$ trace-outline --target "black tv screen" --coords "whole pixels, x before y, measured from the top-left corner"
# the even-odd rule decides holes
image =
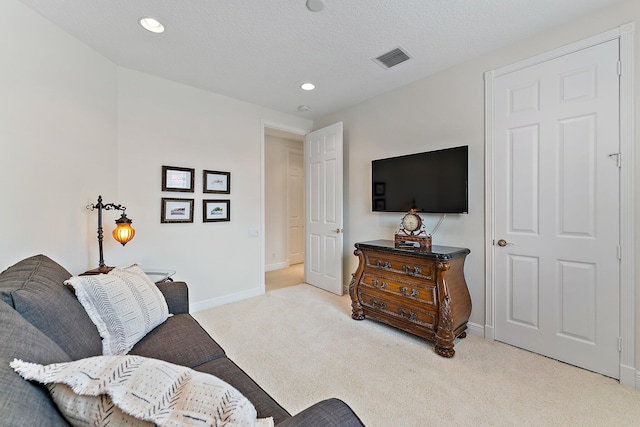
[[[468,213],[468,145],[452,148],[426,152],[372,161],[372,210],[380,212],[407,212],[411,209],[426,213]]]

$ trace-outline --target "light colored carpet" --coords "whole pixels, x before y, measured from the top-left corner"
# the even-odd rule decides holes
[[[368,427],[390,427],[446,425],[467,426],[640,426],[640,391],[622,386],[615,380],[500,343],[487,340],[471,335],[455,343],[455,358],[447,359],[435,355],[431,343],[371,320],[357,321],[351,319],[350,299],[347,295],[339,297],[306,284],[271,291],[261,296],[194,313],[195,317],[226,351],[229,356],[290,412],[294,414],[322,399],[336,396],[348,403]]]
[[[297,264],[294,264],[287,268],[270,271],[265,273],[265,287],[266,291],[269,291],[286,287],[298,285],[304,282],[304,263]]]

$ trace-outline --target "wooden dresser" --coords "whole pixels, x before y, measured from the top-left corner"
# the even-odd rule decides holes
[[[359,257],[359,266],[353,277],[349,289],[352,302],[352,319],[363,320],[366,316],[435,342],[435,352],[444,357],[452,357],[455,353],[453,340],[457,337],[465,338],[467,324],[471,311],[471,301],[464,275],[464,261],[470,249],[441,246],[433,246],[429,249],[395,248],[394,242],[386,239],[366,242],[356,243],[355,255]]]

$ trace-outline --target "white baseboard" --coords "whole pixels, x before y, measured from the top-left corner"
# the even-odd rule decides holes
[[[620,365],[620,384],[626,386],[637,389],[640,389],[640,371],[636,371],[634,367],[624,366],[626,365]]]
[[[468,322],[467,325],[467,332],[476,336],[478,336],[484,338],[485,336],[484,328],[482,325],[470,322]]]
[[[629,386],[636,389],[640,389],[640,371],[636,371],[632,368],[621,366],[620,373],[620,382],[622,385]],[[635,373],[635,375],[632,374]]]
[[[252,297],[262,295],[264,292],[264,290],[260,288],[256,288],[246,291],[240,292],[233,294],[198,302],[189,305],[189,312],[192,313],[200,311],[218,306],[225,304],[242,300]]]
[[[284,262],[268,264],[265,265],[265,272],[277,270],[287,268],[289,267],[289,263],[286,261]]]
[[[487,339],[491,340],[495,340],[495,330],[492,326],[486,325],[485,324],[484,331],[484,337]]]

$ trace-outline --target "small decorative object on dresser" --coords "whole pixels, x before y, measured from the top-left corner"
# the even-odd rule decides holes
[[[425,227],[421,217],[417,213],[416,209],[412,209],[402,218],[399,230],[395,233],[395,247],[406,247],[411,248],[418,247],[424,249],[429,249],[432,245],[432,236],[426,233]]]
[[[367,315],[371,318],[435,342],[435,352],[444,357],[454,357],[454,339],[466,337],[467,322],[471,312],[471,301],[464,275],[464,264],[466,256],[470,253],[470,249],[432,245],[431,249],[396,247],[395,242],[387,240],[377,240],[368,242],[356,243],[354,254],[359,257],[359,265],[350,284],[349,291],[352,302],[352,319],[363,320]]]

